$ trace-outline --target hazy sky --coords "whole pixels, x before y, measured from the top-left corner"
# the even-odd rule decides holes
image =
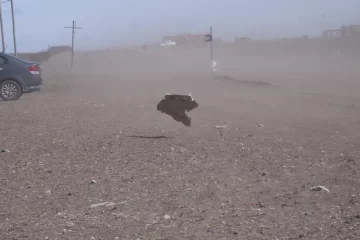
[[[342,25],[353,24],[360,24],[360,0],[176,0],[36,0],[14,0],[16,20],[18,52],[27,52],[47,49],[48,45],[62,45],[71,44],[71,29],[64,29],[64,26],[71,26],[73,20],[77,21],[77,25],[84,28],[76,33],[76,49],[100,48],[122,44],[140,44],[150,42],[160,42],[162,35],[182,33],[204,33],[208,31],[209,26],[213,26],[214,36],[231,41],[236,36],[248,36],[254,38],[270,38],[294,36],[298,36],[303,34],[318,35],[325,29],[337,28]],[[13,47],[12,38],[10,2],[2,3],[6,44],[8,48],[7,52],[12,52]]]

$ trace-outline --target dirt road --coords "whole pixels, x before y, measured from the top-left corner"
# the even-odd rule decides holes
[[[337,72],[305,72],[296,68],[279,69],[259,67],[255,70],[240,64],[238,70],[234,59],[231,75],[232,81],[214,80],[201,63],[203,55],[191,61],[160,54],[127,51],[114,58],[115,53],[94,53],[77,57],[77,69],[65,75],[60,66],[61,59],[55,59],[46,66],[45,87],[40,93],[25,95],[17,102],[0,102],[0,149],[9,150],[0,153],[0,240],[41,239],[92,239],[99,240],[128,239],[215,239],[360,239],[360,97],[356,96],[359,75],[340,76]],[[156,110],[156,105],[165,92],[185,94],[191,92],[200,106],[189,114],[192,118],[192,127],[188,128]],[[269,82],[271,86],[244,84],[241,80],[256,80]],[[310,187],[323,185],[330,190],[311,191]],[[216,125],[226,125],[225,129],[216,129]]]

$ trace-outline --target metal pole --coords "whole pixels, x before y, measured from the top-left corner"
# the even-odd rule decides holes
[[[210,33],[212,40],[211,42],[210,40],[210,47],[211,61],[213,61],[213,40],[212,27],[210,27]]]
[[[17,56],[17,49],[16,38],[15,23],[14,8],[13,0],[10,0],[11,4],[12,19],[13,33],[14,50],[14,55]]]
[[[66,28],[71,28],[72,30],[72,46],[71,61],[71,66],[73,69],[74,63],[74,36],[75,38],[76,29],[82,29],[81,27],[77,27],[76,24],[76,23],[74,20],[72,23],[72,27],[63,27]]]
[[[74,20],[72,26],[72,47],[71,62],[71,66],[73,69],[74,55],[74,43],[75,27],[76,27],[75,24],[76,24]]]
[[[0,26],[1,30],[2,46],[3,52],[5,52],[5,47],[4,32],[3,24],[2,11],[2,3],[0,0]]]

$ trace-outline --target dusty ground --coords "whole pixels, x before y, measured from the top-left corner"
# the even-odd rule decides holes
[[[226,58],[226,52],[217,54],[221,70],[218,74],[231,77],[214,80],[208,70],[208,52],[176,52],[150,50],[146,53],[137,51],[85,53],[77,55],[77,69],[67,73],[64,55],[53,59],[45,67],[45,87],[40,93],[26,94],[17,102],[0,102],[0,148],[9,151],[0,153],[0,240],[41,239],[93,239],[97,240],[134,239],[267,239],[360,239],[360,86],[358,68],[347,69],[341,60],[322,63],[315,59],[249,58]],[[175,93],[191,93],[201,106],[190,114],[193,126],[189,128],[156,111],[156,104],[166,92]],[[245,80],[270,82],[272,86],[263,86],[241,83]],[[329,191],[310,191],[311,186],[324,185]],[[104,202],[115,203],[91,208],[91,205]],[[215,129],[215,125],[227,125],[224,130]]]

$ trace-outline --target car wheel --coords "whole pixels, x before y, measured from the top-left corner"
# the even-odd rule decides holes
[[[20,85],[16,82],[11,80],[5,80],[7,81],[3,81],[0,85],[0,98],[5,101],[9,101],[18,100],[22,95],[22,89]]]

